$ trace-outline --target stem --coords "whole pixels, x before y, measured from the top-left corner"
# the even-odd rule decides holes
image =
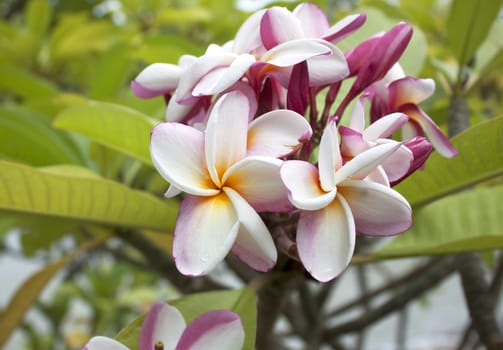
[[[434,268],[430,270],[425,274],[409,281],[405,284],[404,288],[398,291],[384,303],[378,307],[369,311],[360,317],[326,330],[324,334],[325,340],[329,342],[341,335],[360,331],[371,324],[383,318],[391,313],[401,309],[411,301],[415,299],[441,282],[445,278],[452,274],[456,270],[455,258],[448,256],[441,259]]]
[[[472,324],[479,336],[481,341],[488,350],[495,350],[503,348],[503,339],[494,315],[494,306],[490,294],[488,283],[484,277],[484,270],[480,256],[476,253],[466,253],[457,256],[458,267],[460,274],[466,301],[470,314],[472,320]]]
[[[268,280],[261,287],[258,291],[257,327],[256,348],[262,350],[275,350],[279,348],[277,341],[274,336],[274,326],[282,310],[287,295],[294,280],[298,279],[299,275],[295,273],[283,272],[272,273],[268,276]]]
[[[495,318],[494,307],[489,290],[489,282],[485,280],[483,263],[478,253],[471,252],[458,255],[456,258],[461,279],[466,302],[468,307],[473,327],[477,332],[481,341],[487,349],[494,350],[503,348],[503,338]],[[465,97],[462,93],[456,90],[451,99],[448,116],[448,132],[451,137],[461,132],[469,127],[469,112]]]

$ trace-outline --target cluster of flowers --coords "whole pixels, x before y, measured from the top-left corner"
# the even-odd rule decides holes
[[[196,276],[206,274],[231,251],[245,263],[259,271],[268,271],[275,266],[279,241],[272,238],[273,217],[287,218],[295,229],[281,238],[294,241],[299,260],[314,278],[323,282],[333,279],[347,267],[353,254],[357,234],[380,236],[397,235],[411,226],[411,206],[393,187],[422,166],[433,148],[448,158],[456,154],[455,148],[417,104],[434,93],[434,81],[406,76],[397,62],[412,37],[412,27],[406,23],[399,23],[386,32],[376,34],[347,52],[342,52],[335,44],[365,24],[365,14],[351,15],[330,26],[324,13],[314,4],[302,3],[292,11],[281,7],[274,7],[256,12],[245,21],[233,40],[221,46],[211,44],[201,57],[182,56],[178,64],[156,63],[145,68],[131,84],[134,93],[141,98],[164,96],[167,102],[166,120],[152,129],[150,150],[154,167],[171,184],[165,195],[170,198],[184,192],[174,233],[173,254],[178,270],[185,275]],[[337,99],[342,82],[351,83],[348,94]],[[401,128],[401,141],[391,138]]]
[[[156,303],[151,308],[144,319],[140,333],[138,350],[196,350],[200,349],[211,350],[237,350],[242,349],[244,343],[245,335],[240,317],[235,313],[224,310],[215,310],[204,313],[195,319],[187,326],[183,317],[179,310],[166,303]],[[95,336],[84,346],[83,350],[129,350],[129,348],[114,339],[102,336]]]

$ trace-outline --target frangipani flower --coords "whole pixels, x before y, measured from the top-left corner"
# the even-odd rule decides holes
[[[379,119],[365,128],[365,122],[364,107],[361,100],[357,100],[354,105],[350,119],[349,126],[340,126],[339,129],[341,137],[341,154],[344,160],[348,160],[353,158],[360,153],[380,144],[387,143],[398,143],[398,142],[388,138],[398,129],[404,125],[408,120],[407,115],[400,113],[391,113]],[[393,183],[402,178],[407,174],[413,165],[414,155],[412,151],[404,145],[400,144],[396,151],[383,161],[376,170],[382,169],[385,173],[386,177],[384,183]]]
[[[139,350],[239,350],[243,348],[245,334],[240,317],[235,313],[224,310],[216,310],[207,312],[194,319],[187,327],[181,313],[174,307],[165,303],[158,303],[153,305],[143,321],[139,339]],[[126,346],[111,338],[100,336],[92,337],[82,350],[130,350]]]
[[[340,153],[337,126],[332,120],[324,130],[319,149],[318,168],[308,162],[296,160],[286,161],[281,168],[281,177],[289,192],[289,197],[292,203],[301,210],[296,237],[298,253],[303,264],[313,277],[320,281],[325,282],[334,278],[342,272],[350,262],[354,249],[356,233],[379,236],[395,235],[404,231],[412,225],[411,208],[407,201],[397,192],[385,185],[364,179],[400,147],[400,143],[385,143],[371,148],[360,153],[344,164]]]
[[[225,94],[217,100],[209,115],[206,132],[178,123],[161,123],[154,128],[151,135],[151,156],[156,169],[171,185],[166,195],[172,195],[182,191],[188,193],[181,205],[174,233],[173,254],[178,270],[185,275],[204,275],[226,256],[230,249],[243,261],[256,270],[265,271],[273,268],[278,254],[268,229],[256,211],[287,211],[292,209],[278,171],[283,161],[276,158],[295,152],[311,135],[311,128],[302,116],[290,110],[276,110],[262,115],[249,124],[249,102],[246,96],[238,91]]]
[[[421,136],[426,135],[437,151],[444,156],[449,158],[456,155],[457,151],[449,140],[435,123],[418,105],[433,94],[436,85],[432,79],[420,79],[406,76],[399,64],[396,64],[386,75],[382,80],[378,81],[371,86],[366,93],[372,102],[371,113],[372,120],[376,120],[386,114],[393,112],[400,112],[406,114],[409,118],[409,122],[402,127],[402,132],[404,140],[409,140],[416,136]]]

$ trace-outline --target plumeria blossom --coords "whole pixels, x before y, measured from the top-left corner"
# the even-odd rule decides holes
[[[319,7],[310,3],[302,3],[293,10],[277,6],[255,12],[242,24],[233,39],[223,44],[210,44],[202,56],[183,55],[177,64],[155,63],[145,68],[132,83],[133,93],[142,98],[164,96],[167,102],[166,121],[156,126],[151,133],[151,158],[157,170],[170,184],[165,196],[172,197],[183,194],[174,234],[173,254],[178,270],[185,275],[196,276],[207,274],[231,251],[256,271],[268,271],[274,267],[279,250],[302,262],[306,269],[319,281],[329,281],[344,271],[352,256],[357,234],[384,236],[400,234],[411,225],[411,207],[392,187],[423,167],[434,145],[445,156],[453,156],[456,152],[448,140],[418,104],[433,93],[433,80],[407,77],[397,63],[413,35],[412,25],[404,22],[398,23],[388,30],[372,36],[343,53],[337,47],[338,42],[360,28],[366,20],[366,14],[349,15],[332,25]],[[355,101],[347,126],[338,125],[348,118],[346,109]],[[354,79],[345,95],[341,87],[348,78]],[[364,104],[370,101],[370,120],[366,121]],[[404,140],[394,140],[393,135],[400,128]],[[296,243],[298,255],[284,247]]]
[[[324,131],[320,142],[318,168],[308,162],[296,160],[286,161],[281,168],[281,176],[289,192],[289,197],[292,203],[301,210],[296,235],[297,246],[300,259],[311,275],[319,281],[326,282],[336,277],[347,267],[354,251],[356,233],[378,236],[386,236],[399,234],[411,226],[411,208],[407,201],[397,192],[385,185],[367,180],[366,177],[401,147],[400,143],[384,143],[365,150],[344,164],[341,155],[337,128],[335,121],[331,121]]]
[[[144,319],[140,333],[138,350],[217,350],[239,350],[243,347],[245,335],[240,317],[235,313],[224,310],[217,310],[206,312],[195,319],[187,326],[183,317],[179,310],[166,303],[157,303],[152,306]],[[84,346],[82,350],[129,350],[129,348],[114,339],[102,336],[95,336]]]
[[[406,76],[400,65],[396,64],[384,77],[383,79],[375,83],[366,91],[372,103],[371,114],[372,119],[375,120],[388,113],[395,112],[401,112],[405,114],[409,117],[409,122],[405,124],[402,131],[404,139],[408,140],[418,136],[426,135],[437,151],[444,156],[449,158],[455,156],[457,152],[453,145],[431,118],[417,105],[432,95],[435,89],[435,85],[433,79],[420,79]]]
[[[292,153],[300,147],[303,141],[311,136],[310,126],[302,116],[290,110],[276,110],[258,117],[249,124],[249,103],[247,97],[238,91],[225,94],[215,103],[209,116],[206,132],[178,123],[161,123],[153,129],[151,137],[151,156],[156,169],[172,185],[166,195],[171,196],[181,191],[188,194],[182,202],[174,233],[173,254],[177,267],[181,273],[194,276],[205,274],[226,256],[230,250],[254,269],[264,271],[271,269],[276,262],[277,254],[274,243],[268,229],[257,213],[264,211],[284,212],[292,209],[278,171],[283,162],[277,158]]]

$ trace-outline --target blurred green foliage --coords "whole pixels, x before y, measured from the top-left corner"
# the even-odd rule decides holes
[[[147,229],[161,230],[166,241],[174,223],[176,203],[158,200],[167,186],[151,166],[148,153],[149,128],[164,117],[165,101],[161,98],[142,100],[134,97],[128,83],[146,65],[156,62],[176,63],[182,54],[201,55],[210,42],[221,44],[231,39],[239,26],[249,14],[236,8],[233,0],[128,0],[112,1],[90,0],[7,0],[0,3],[0,173],[0,238],[10,234],[20,234],[23,257],[37,256],[47,262],[68,253],[63,241],[70,239],[74,248],[94,238],[132,227],[142,234]],[[386,30],[399,20],[411,21],[416,31],[413,42],[401,62],[408,72],[419,77],[433,77],[439,88],[423,107],[444,128],[451,96],[461,93],[468,103],[471,121],[475,124],[503,114],[503,23],[496,17],[502,0],[475,1],[405,0],[394,2],[372,0],[350,1],[317,1],[317,5],[326,10],[332,22],[346,14],[365,11],[369,14],[367,26],[340,44],[345,50],[379,30]],[[123,258],[142,261],[127,245],[115,241],[85,252],[82,256],[64,261],[67,266],[64,279],[50,299],[36,302],[34,306],[51,324],[51,333],[38,332],[28,321],[18,324],[28,339],[27,349],[78,349],[91,334],[112,335],[127,323],[153,299],[177,294],[169,284],[159,285],[158,276],[143,268],[135,268]],[[459,144],[469,151],[471,143],[489,136],[491,141],[478,145],[477,152],[464,152],[453,166],[453,177],[439,188],[429,187],[429,202],[460,189],[458,183],[483,186],[501,185],[503,144],[502,122],[498,121],[490,128],[460,136]],[[420,224],[441,220],[435,210],[426,208],[417,218],[413,242],[396,240],[390,248],[395,256],[431,254],[435,235]],[[84,301],[93,310],[91,318],[70,332],[63,331],[73,299]],[[483,249],[503,247],[503,231],[497,229],[502,214],[495,210],[490,218],[471,218],[470,225],[478,226],[480,220],[488,220],[496,231],[483,244]],[[463,231],[459,236],[449,236],[443,248],[464,251],[478,248],[469,242],[481,233]],[[445,170],[447,160],[439,159],[418,176],[427,178]],[[140,201],[143,206],[150,205],[152,217],[140,215],[135,207]],[[462,216],[467,210],[469,202],[462,200],[455,204]],[[420,189],[404,186],[404,192],[411,191],[410,198],[423,194]],[[494,199],[494,195],[474,191],[469,196]],[[77,201],[71,212],[62,209],[73,200]],[[409,250],[426,242],[426,251]],[[0,324],[13,315],[5,313],[0,315]],[[46,284],[41,283],[34,292],[38,293]],[[472,165],[480,163],[480,154],[484,154],[484,164]],[[296,3],[278,3],[292,8]],[[21,317],[25,310],[18,309],[16,314]],[[491,163],[490,174],[484,172]],[[471,27],[462,26],[470,20]],[[438,206],[451,205],[433,202]]]

